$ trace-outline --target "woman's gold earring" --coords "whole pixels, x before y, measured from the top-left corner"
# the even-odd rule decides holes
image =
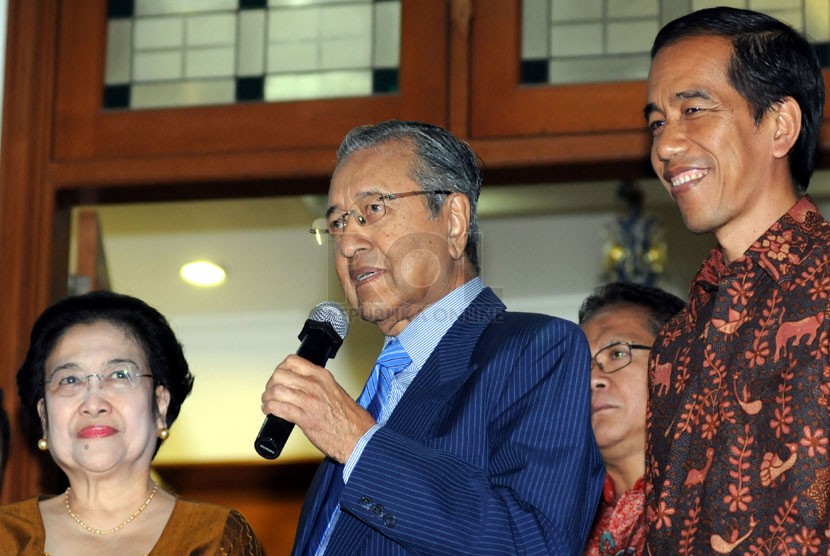
[[[41,451],[47,451],[49,447],[47,439],[44,437],[38,440],[37,445],[38,449]]]
[[[166,440],[169,436],[169,430],[166,428],[161,428],[158,433],[158,437],[162,440]]]

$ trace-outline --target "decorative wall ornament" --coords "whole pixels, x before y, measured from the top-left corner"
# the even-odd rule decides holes
[[[644,214],[642,206],[644,195],[640,187],[636,182],[625,180],[618,186],[617,197],[621,205],[621,213],[614,222],[606,227],[603,248],[604,270],[604,279],[608,281],[623,281],[653,286],[665,269],[667,261],[667,247],[662,228],[659,223],[653,216]]]

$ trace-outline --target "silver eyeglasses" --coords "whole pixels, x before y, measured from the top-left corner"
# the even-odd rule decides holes
[[[56,370],[44,384],[50,392],[61,397],[72,397],[82,393],[89,387],[90,379],[94,377],[98,378],[100,389],[105,392],[114,394],[132,391],[136,389],[140,378],[154,376],[150,374],[142,374],[138,372],[138,368],[131,363],[118,363],[109,365],[99,373],[88,374],[76,368],[64,368]]]
[[[591,358],[592,364],[595,364],[599,370],[607,374],[617,372],[630,364],[632,360],[631,350],[637,349],[644,350],[652,350],[651,346],[642,345],[630,342],[616,342],[601,349]]]
[[[348,218],[352,217],[360,226],[373,225],[382,219],[387,213],[387,201],[421,195],[449,195],[455,192],[448,190],[436,190],[428,191],[420,190],[415,191],[374,196],[368,196],[361,200],[356,207],[351,210],[340,213],[333,212],[324,218],[318,218],[313,222],[309,232],[316,235],[319,239],[320,234],[328,234],[335,238],[341,237],[345,232],[347,226]]]

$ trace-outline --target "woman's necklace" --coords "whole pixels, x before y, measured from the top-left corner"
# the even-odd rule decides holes
[[[146,509],[153,499],[158,489],[159,484],[153,481],[153,488],[148,497],[140,507],[122,523],[113,528],[104,530],[96,529],[91,527],[82,521],[71,509],[69,499],[71,487],[67,488],[65,495],[64,505],[69,515],[73,518],[76,523],[86,530],[97,535],[104,535],[113,533],[123,528],[131,522]]]

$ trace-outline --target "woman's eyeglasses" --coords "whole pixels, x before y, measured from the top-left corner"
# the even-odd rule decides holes
[[[135,390],[139,382],[138,378],[154,376],[150,374],[142,374],[130,364],[120,364],[107,367],[99,373],[87,374],[79,369],[73,368],[60,369],[54,372],[45,384],[48,391],[60,397],[73,397],[89,389],[90,379],[94,377],[98,379],[100,389],[105,392],[112,393],[121,393]]]

